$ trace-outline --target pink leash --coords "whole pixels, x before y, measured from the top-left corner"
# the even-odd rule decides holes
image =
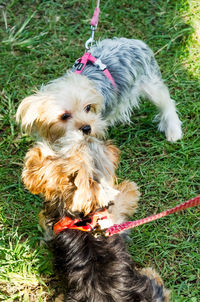
[[[97,0],[97,6],[94,11],[93,18],[92,16],[91,23],[90,22],[91,26],[96,27],[97,27],[98,23],[98,19],[100,11],[99,7],[100,5],[100,0]]]
[[[100,7],[99,9],[100,4],[100,0],[97,0],[97,7],[95,8],[93,16],[90,23],[91,27],[91,34],[90,38],[86,41],[85,45],[85,49],[88,50],[90,49],[93,44],[94,38],[94,34],[96,30],[98,25],[98,21],[100,12]]]
[[[154,215],[138,220],[125,222],[121,224],[116,224],[110,227],[105,231],[105,235],[107,236],[111,236],[115,234],[119,233],[125,230],[127,230],[131,228],[134,228],[138,226],[161,218],[179,211],[184,210],[188,208],[196,206],[200,204],[200,195],[198,195],[198,196],[183,203],[175,207],[168,210],[162,212],[158,214]]]
[[[100,11],[99,7],[96,7],[94,11],[93,18],[92,16],[91,23],[90,22],[91,26],[96,27],[97,27],[98,23],[98,20]]]

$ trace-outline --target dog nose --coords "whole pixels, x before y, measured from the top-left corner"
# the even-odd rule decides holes
[[[84,134],[89,134],[91,131],[91,126],[89,125],[85,125],[81,127],[80,130],[82,130]]]

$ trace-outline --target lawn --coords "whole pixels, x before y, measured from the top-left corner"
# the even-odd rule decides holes
[[[20,101],[36,89],[63,74],[84,51],[84,44],[90,34],[89,24],[96,1],[58,0],[48,0],[44,1],[34,0],[10,0],[1,5],[0,33],[1,37],[0,54],[0,76],[1,80],[0,95],[0,253],[0,301],[49,301],[59,292],[56,279],[52,272],[51,257],[42,241],[42,233],[38,225],[38,216],[43,200],[38,196],[34,196],[24,189],[20,179],[24,155],[33,142],[31,138],[21,132],[15,121],[15,112]],[[149,102],[142,100],[140,109],[135,110],[130,125],[119,125],[110,129],[109,135],[121,150],[121,161],[117,174],[122,179],[129,179],[136,182],[140,188],[141,198],[137,214],[132,219],[138,219],[167,209],[199,194],[200,174],[199,164],[200,160],[200,45],[200,7],[197,0],[148,0],[144,1],[118,0],[102,0],[99,25],[96,35],[96,39],[125,36],[123,37],[143,39],[154,51],[166,83],[169,87],[172,98],[176,100],[179,115],[183,123],[184,138],[175,144],[167,142],[163,134],[158,132],[156,123],[151,123],[157,111]],[[167,287],[172,290],[172,302],[200,302],[200,208],[196,207],[140,227],[132,231],[128,247],[134,261],[138,267],[152,266],[161,274]]]

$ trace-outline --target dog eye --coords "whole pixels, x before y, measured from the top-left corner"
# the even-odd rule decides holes
[[[63,121],[68,119],[72,116],[71,115],[70,113],[65,113],[61,116],[61,120],[63,120]]]
[[[83,109],[87,112],[89,112],[91,109],[91,105],[88,105]]]

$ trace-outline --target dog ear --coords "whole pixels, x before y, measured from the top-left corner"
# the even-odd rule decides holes
[[[39,91],[37,94],[29,96],[23,100],[19,106],[16,114],[16,118],[17,122],[21,122],[21,127],[29,134],[39,134],[39,136],[44,138],[52,142],[54,141],[65,133],[65,128],[58,118],[62,111],[54,102],[54,98],[45,92]]]
[[[66,202],[67,206],[71,205],[73,195],[76,188],[72,178],[71,173],[68,173],[67,168],[65,170],[66,161],[62,159],[57,157],[53,154],[49,154],[49,148],[41,143],[42,147],[38,146],[30,149],[27,153],[22,174],[22,180],[24,184],[29,191],[34,194],[40,194],[45,197],[46,200],[54,201],[57,198]]]
[[[32,95],[23,99],[17,110],[16,117],[16,119],[18,123],[21,122],[22,129],[24,129],[27,133],[31,134],[34,130],[34,124],[38,117],[38,109],[39,103],[42,98],[42,96],[38,94],[34,94],[36,95]]]
[[[17,110],[16,116],[16,120],[18,123],[21,122],[21,126],[26,132],[30,134],[35,132],[38,131],[41,126],[47,119],[47,110],[49,113],[49,108],[50,98],[47,94],[41,91],[37,92],[37,93],[23,99]]]
[[[22,174],[22,179],[24,184],[29,191],[34,194],[38,194],[40,193],[44,195],[45,195],[46,189],[46,179],[47,175],[45,175],[45,171],[46,171],[48,167],[41,150],[39,147],[34,147],[28,151],[26,155],[25,160],[24,166]]]

